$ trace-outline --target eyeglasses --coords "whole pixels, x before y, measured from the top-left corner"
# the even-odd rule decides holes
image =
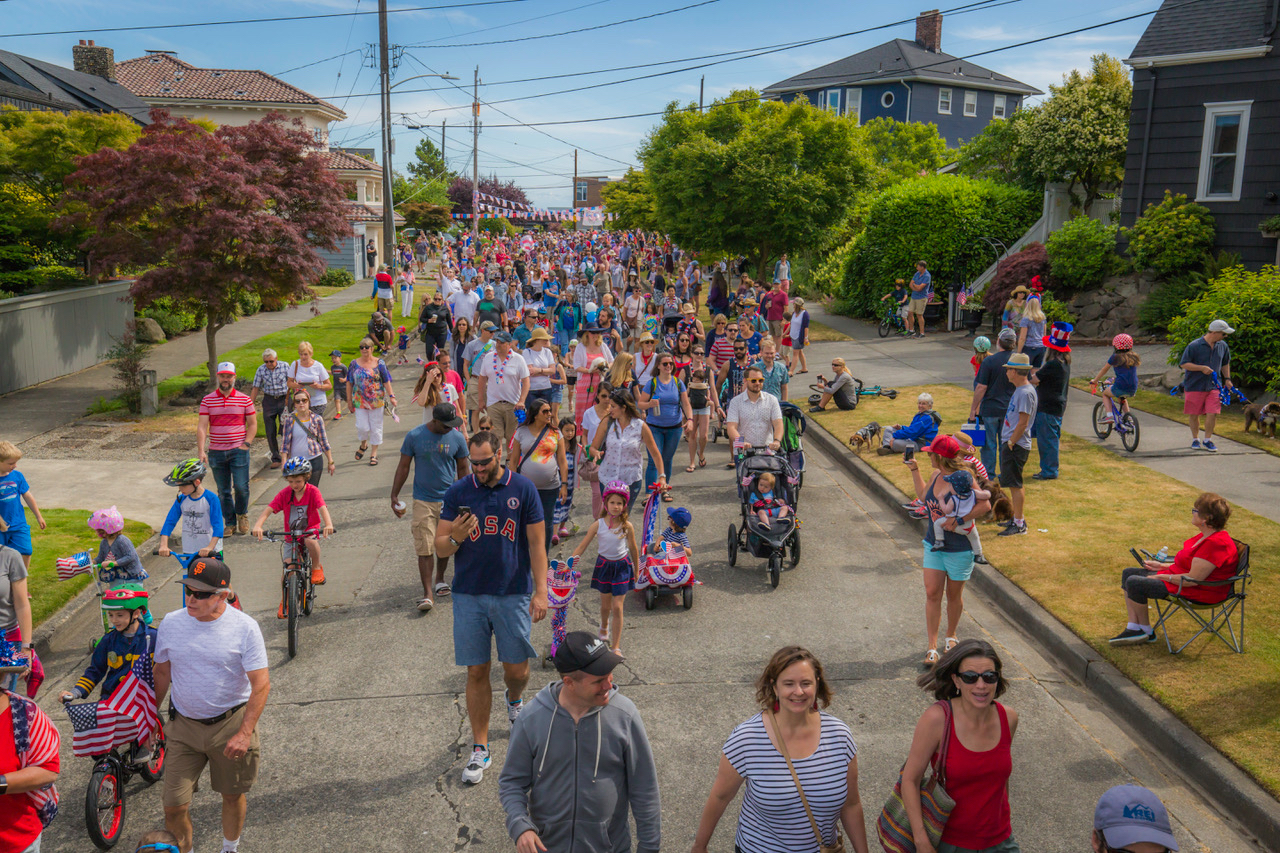
[[[1194,514],[1198,515],[1200,514],[1198,508],[1197,508],[1193,506],[1191,509],[1191,513]]]
[[[495,461],[496,455],[492,455],[489,457],[482,459],[471,458],[470,461],[472,466],[477,468],[486,467]]]
[[[213,591],[200,591],[188,589],[187,593],[189,597],[199,600],[206,600],[217,594]]]
[[[277,363],[277,359],[264,359],[264,363],[268,365],[273,365]]]
[[[991,670],[979,673],[968,671],[957,673],[958,677],[967,685],[975,684],[980,679],[987,684],[996,684],[999,679],[999,674]]]

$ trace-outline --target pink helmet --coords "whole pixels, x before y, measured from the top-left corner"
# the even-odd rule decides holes
[[[116,534],[122,531],[125,521],[115,505],[108,508],[95,511],[86,522],[90,528],[101,531],[109,535]]]
[[[602,489],[602,500],[606,500],[613,494],[618,494],[628,501],[630,498],[630,490],[627,484],[620,481],[614,480],[605,484]]]
[[[1134,341],[1130,335],[1122,333],[1115,336],[1112,341],[1112,346],[1117,350],[1123,351],[1132,349],[1134,345]]]

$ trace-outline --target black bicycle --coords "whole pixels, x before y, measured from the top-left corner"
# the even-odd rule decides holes
[[[149,786],[163,777],[165,758],[165,738],[161,726],[152,745],[152,759],[144,764],[133,764],[129,757],[131,746],[127,744],[115,747],[107,753],[97,757],[86,792],[85,805],[85,819],[88,833],[95,846],[102,850],[112,849],[123,835],[126,813],[125,787],[134,775],[140,776]]]
[[[310,616],[312,612],[316,593],[316,588],[311,579],[312,563],[305,541],[306,537],[319,536],[322,531],[318,528],[308,530],[290,531],[263,531],[264,540],[282,543],[282,593],[283,609],[287,624],[287,638],[288,653],[291,658],[297,654],[298,620],[300,615]]]
[[[904,320],[900,313],[900,306],[895,304],[888,308],[882,317],[878,326],[878,333],[881,338],[888,337],[891,333],[895,331],[900,335],[905,335],[910,334],[906,328]]]

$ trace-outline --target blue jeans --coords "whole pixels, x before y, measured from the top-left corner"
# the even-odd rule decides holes
[[[649,427],[662,458],[665,474],[669,485],[673,477],[673,471],[672,466],[675,454],[678,448],[682,432],[682,426],[663,427],[650,425]],[[645,485],[646,489],[657,481],[657,468],[654,460],[650,454],[646,467],[645,476]]]
[[[1062,416],[1052,415],[1041,412],[1036,414],[1033,424],[1033,432],[1036,440],[1040,463],[1040,474],[1042,478],[1057,478],[1059,471],[1059,450],[1062,420]]]
[[[984,427],[986,436],[985,443],[981,449],[980,458],[990,478],[996,478],[998,469],[998,453],[1000,442],[1000,435],[1003,417],[999,416],[991,417],[979,416]]]
[[[237,448],[229,450],[208,450],[208,466],[213,474],[221,504],[224,522],[228,526],[234,526],[237,515],[247,515],[249,499],[249,477],[250,451],[244,448]]]

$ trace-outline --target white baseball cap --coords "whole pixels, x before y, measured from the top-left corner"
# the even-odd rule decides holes
[[[227,361],[219,363],[217,370],[217,374],[236,374],[236,369],[234,363]]]
[[[1230,334],[1235,331],[1225,320],[1218,319],[1211,322],[1208,327],[1208,331],[1211,332]]]

